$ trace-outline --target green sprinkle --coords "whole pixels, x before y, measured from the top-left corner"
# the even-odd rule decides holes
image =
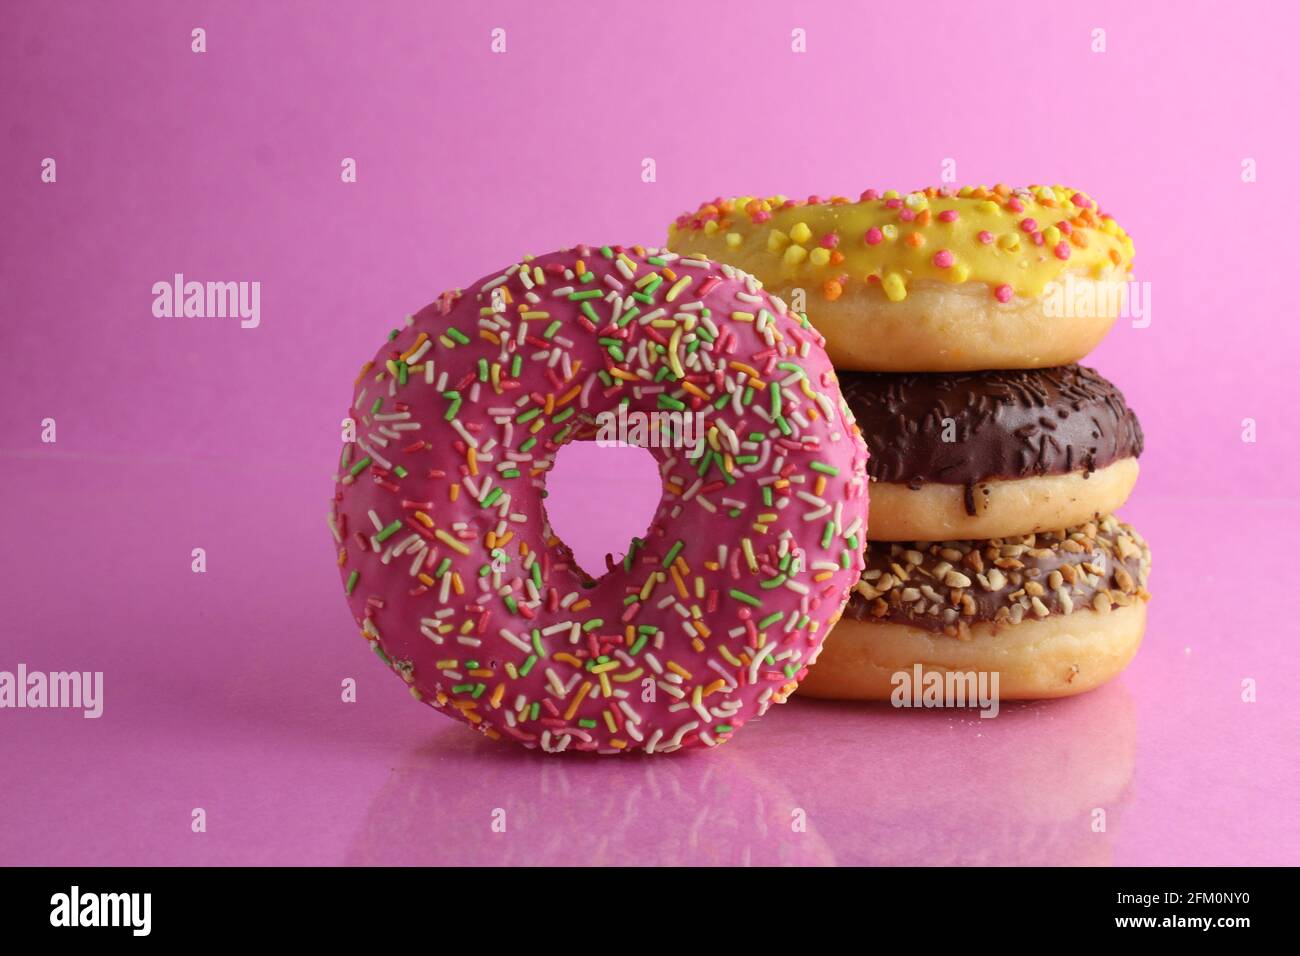
[[[682,402],[664,393],[658,394],[658,406],[661,408],[666,408],[678,411],[684,410],[688,407]]]
[[[543,659],[547,656],[542,646],[540,630],[534,628],[531,634],[532,645],[538,657]]]
[[[541,414],[541,408],[535,407],[518,416],[515,420],[517,424],[525,424]]]
[[[382,543],[398,531],[402,526],[401,520],[395,520],[377,533],[375,536],[375,540]]]
[[[471,696],[476,699],[480,697],[486,688],[485,684],[480,682],[475,685]]]
[[[490,491],[480,502],[480,507],[485,508],[492,506],[502,495],[504,491],[499,485]]]
[[[727,724],[717,724],[714,729],[716,733],[728,733],[732,732],[734,728],[733,725]]]
[[[394,472],[399,478],[403,478],[407,477],[409,473],[403,466],[398,465],[394,467]]]
[[[377,398],[373,404],[370,412],[372,415],[377,414],[382,407],[383,402],[382,398]]]
[[[434,578],[441,578],[450,569],[452,562],[450,558],[444,557],[435,571]]]
[[[530,655],[518,669],[518,673],[522,676],[527,676],[528,674],[536,663],[538,659],[537,655]],[[534,720],[535,718],[535,711],[534,713]]]
[[[378,657],[391,667],[391,660],[381,647],[377,641],[372,643],[372,648]]]
[[[581,301],[596,298],[601,298],[603,294],[601,290],[594,289],[580,292],[570,293],[568,297],[568,301]]]
[[[516,353],[512,359],[510,373],[511,377],[518,377],[522,367],[522,354]]]
[[[557,424],[561,423],[574,415],[577,410],[572,406],[569,407],[552,417],[552,423]]]
[[[536,444],[538,439],[534,436],[531,436],[519,445],[520,451],[526,453]]]
[[[770,410],[773,418],[781,418],[783,406],[781,388],[779,382],[773,381],[769,385],[770,400]]]
[[[752,596],[745,592],[733,588],[729,590],[729,595],[735,599],[751,606],[761,608],[762,603],[759,599]]]
[[[590,718],[583,718],[578,721],[579,726],[585,728],[589,729],[597,727],[597,721]]]
[[[834,522],[828,521],[824,527],[820,542],[823,549],[828,549],[833,539],[834,527]]]
[[[538,719],[540,710],[540,702],[533,702],[530,709],[530,719],[534,721]]]
[[[607,245],[600,247],[600,252],[602,256],[608,259],[612,259],[614,255],[612,248]]]
[[[757,626],[762,630],[781,620],[784,616],[784,612],[777,611],[759,621]]]
[[[345,587],[345,591],[348,595],[352,594],[360,575],[357,570],[353,570],[348,577]]]
[[[470,340],[460,330],[453,326],[448,326],[446,333],[450,338],[458,344],[463,345],[468,344]]]
[[[826,464],[820,461],[811,461],[810,468],[815,471],[832,476],[839,476],[839,469],[834,466]]]
[[[478,363],[479,382],[487,382],[489,379],[489,368],[487,360],[484,358],[479,358]]]
[[[444,416],[445,421],[452,421],[458,413],[461,406],[462,400],[460,392],[453,390],[442,393],[442,397],[449,400],[450,404]]]
[[[605,621],[601,618],[596,618],[586,621],[582,626],[582,632],[589,632],[603,625]]]
[[[779,587],[784,584],[787,579],[787,574],[780,574],[772,578],[760,582],[760,587],[764,589],[773,589]]]
[[[512,595],[505,595],[503,598],[503,602],[511,613],[512,614],[518,614],[518,609],[517,603]]]
[[[684,546],[684,541],[680,539],[670,548],[661,565],[665,568],[670,567]]]
[[[461,684],[453,685],[451,689],[453,693],[464,693],[472,690],[475,685],[472,683],[463,683]]]
[[[349,473],[354,477],[371,464],[373,460],[368,456],[361,459],[357,462],[349,469]]]
[[[516,469],[510,468],[512,469],[506,469],[500,472],[499,476],[504,479],[511,479],[520,477],[520,472]],[[534,438],[529,440],[535,440]]]
[[[542,338],[549,340],[562,326],[562,321],[556,320],[549,324],[542,334]]]
[[[648,635],[642,634],[631,646],[629,649],[629,655],[636,655],[644,647],[648,640]]]

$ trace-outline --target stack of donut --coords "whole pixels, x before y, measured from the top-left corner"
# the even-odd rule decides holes
[[[1136,652],[1144,632],[1150,552],[1141,535],[1113,515],[1134,488],[1144,436],[1120,390],[1092,369],[1075,364],[1102,340],[1118,316],[1113,284],[1129,280],[1134,245],[1124,230],[1086,194],[1060,186],[865,191],[859,198],[720,198],[676,219],[668,248],[738,266],[802,312],[825,337],[848,404],[868,444],[871,506],[863,571],[845,611],[799,691],[813,697],[888,699],[900,672],[997,672],[1003,699],[1064,697],[1094,688],[1122,671]]]

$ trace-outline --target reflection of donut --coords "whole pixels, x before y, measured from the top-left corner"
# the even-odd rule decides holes
[[[1014,189],[1001,185],[950,190],[928,189],[904,195],[867,189],[856,202],[844,197],[792,200],[785,197],[718,199],[678,218],[670,230],[669,248],[682,253],[701,254],[751,271],[772,293],[787,298],[804,289],[809,317],[826,336],[828,352],[838,368],[883,371],[938,371],[1046,367],[1078,361],[1100,342],[1117,317],[1122,301],[1115,283],[1128,281],[1134,247],[1128,235],[1085,194],[1061,186]]]
[[[408,320],[357,378],[353,407],[357,438],[345,444],[331,521],[351,610],[378,655],[407,681],[416,697],[486,733],[548,750],[661,751],[719,743],[794,689],[858,577],[866,515],[865,451],[817,332],[738,269],[652,250],[579,247],[522,262],[477,283],[469,294],[449,293]],[[593,583],[551,531],[543,509],[545,477],[559,447],[618,420],[631,436],[638,422],[660,466],[665,494],[644,539],[635,539],[620,567]]]
[[[815,817],[797,831],[790,824],[798,805],[789,792],[796,768],[758,766],[744,744],[694,758],[662,760],[637,756],[621,761],[548,759],[539,754],[507,753],[472,735],[440,733],[434,740],[403,757],[373,799],[344,861],[349,865],[560,865],[613,866],[816,865],[834,862],[834,857],[819,834]],[[505,831],[490,828],[495,814]]]
[[[910,673],[918,663],[924,672],[998,673],[1000,697],[1010,699],[1059,697],[1081,693],[1109,680],[1125,668],[1139,646],[1144,631],[1150,553],[1144,540],[1129,526],[1108,515],[1102,522],[1056,532],[984,541],[953,541],[910,544],[871,543],[867,550],[867,566],[841,621],[831,634],[800,692],[809,696],[852,699],[889,699],[897,673]]]
[[[1130,796],[1136,764],[1137,730],[1134,701],[1123,683],[1113,683],[1092,694],[1051,703],[1006,703],[994,720],[961,710],[895,710],[887,706],[800,700],[782,712],[781,728],[794,739],[815,739],[819,746],[799,748],[805,765],[790,788],[842,865],[1106,865],[1113,862],[1113,849]],[[1106,813],[1106,831],[1094,830],[1097,809]],[[834,736],[819,731],[831,723],[838,728]],[[840,742],[837,748],[825,745],[828,737]]]
[[[1092,369],[1071,365],[1058,368],[964,373],[842,373],[841,388],[869,446],[873,504],[868,536],[874,540],[907,541],[988,538],[1073,526],[1110,514],[1125,502],[1136,480],[1144,438],[1139,424],[1119,389]]]

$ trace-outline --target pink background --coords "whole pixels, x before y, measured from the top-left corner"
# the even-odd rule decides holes
[[[93,721],[67,711],[0,711],[0,863],[695,862],[1299,863],[1295,625],[1297,332],[1289,213],[1296,165],[1296,17],[1284,4],[1097,4],[906,4],[646,3],[12,5],[0,34],[0,357],[0,468],[3,472],[0,669],[105,671],[105,716]],[[578,242],[661,242],[674,215],[720,193],[828,193],[934,184],[950,156],[962,182],[1062,182],[1087,189],[1135,235],[1137,278],[1151,282],[1154,320],[1145,330],[1122,323],[1088,361],[1123,387],[1149,435],[1138,492],[1123,513],[1152,540],[1156,561],[1147,644],[1121,680],[1080,700],[1006,707],[998,719],[794,701],[716,752],[654,760],[547,760],[492,744],[418,708],[357,638],[340,593],[324,519],[342,418],[356,369],[405,313],[520,256]],[[583,447],[568,449],[551,484],[555,522],[592,566],[642,528],[657,494],[648,456]],[[153,318],[151,285],[178,272],[192,279],[262,282],[262,327],[243,331],[235,320]],[[584,469],[610,478],[609,500],[581,500],[564,476]],[[340,183],[341,158],[357,159],[359,182]],[[192,27],[207,28],[208,53],[190,52]],[[508,53],[490,53],[491,28],[506,28]],[[191,548],[207,549],[208,573],[190,572]],[[40,182],[42,158],[57,159],[58,183]],[[39,441],[45,417],[58,420],[58,444]],[[792,28],[807,30],[808,53],[790,52]],[[1107,30],[1107,53],[1090,52],[1091,28]],[[208,833],[190,832],[192,808],[207,810]],[[358,680],[358,702],[339,701],[345,677]],[[1241,702],[1242,679],[1258,681],[1258,703]],[[507,834],[489,831],[493,809],[507,810]],[[640,181],[642,158],[656,159],[657,183]],[[1245,417],[1258,421],[1258,442],[1240,441]],[[1245,157],[1257,160],[1259,182],[1241,182]],[[807,812],[807,833],[790,832],[792,809]],[[1088,827],[1095,807],[1108,812],[1106,833]]]

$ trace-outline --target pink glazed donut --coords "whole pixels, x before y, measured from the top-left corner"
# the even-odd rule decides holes
[[[808,670],[860,575],[867,513],[866,451],[816,329],[736,268],[655,249],[581,246],[515,264],[464,292],[447,293],[406,321],[358,377],[330,520],[350,609],[376,654],[406,681],[414,697],[494,738],[506,737],[547,751],[664,752],[725,742],[748,720],[787,698]],[[597,581],[585,574],[550,528],[543,503],[546,474],[564,443],[592,437],[613,419],[647,422],[665,493],[644,538],[633,538],[625,558]]]

